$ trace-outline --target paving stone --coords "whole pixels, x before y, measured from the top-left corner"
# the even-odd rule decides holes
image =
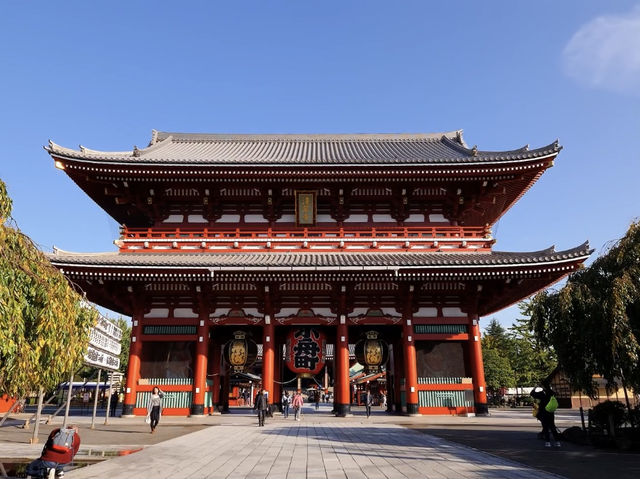
[[[237,416],[218,419],[220,424],[147,447],[139,452],[68,472],[68,479],[108,478],[113,479],[179,478],[285,479],[427,479],[472,478],[557,479],[557,476],[425,434],[416,432],[396,424],[376,423],[355,418],[339,419],[313,412],[305,414],[303,421],[297,422],[279,417],[270,419],[264,428],[256,428],[254,416]]]

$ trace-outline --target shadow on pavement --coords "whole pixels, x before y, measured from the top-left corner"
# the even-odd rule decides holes
[[[561,448],[545,448],[543,440],[537,439],[538,429],[533,428],[529,431],[482,428],[460,428],[412,427],[414,430],[478,449],[486,452],[572,479],[599,478],[634,479],[640,477],[640,454],[598,449],[592,447],[563,442]]]
[[[393,429],[376,425],[364,427],[350,427],[314,424],[307,425],[298,423],[289,425],[277,424],[281,427],[272,429],[266,428],[261,432],[265,434],[283,434],[282,428],[297,428],[297,436],[324,441],[322,448],[334,441],[343,445],[333,445],[333,450],[338,454],[379,458],[413,460],[417,458],[424,460],[433,460],[434,471],[442,472],[438,468],[449,467],[454,471],[468,471],[474,478],[517,477],[533,477],[531,469],[544,469],[538,464],[519,460],[500,454],[482,454],[476,448],[462,447],[452,441],[442,441],[435,435],[409,434],[405,428],[400,429],[403,434],[395,434]],[[376,450],[375,445],[394,446],[393,452]],[[489,469],[472,469],[480,464],[489,467]],[[425,477],[429,477],[429,471],[424,471]],[[586,477],[601,477],[599,476],[581,476]],[[419,430],[415,432],[431,432]],[[491,466],[496,467],[492,471]]]

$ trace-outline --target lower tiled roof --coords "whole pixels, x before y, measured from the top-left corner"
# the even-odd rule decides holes
[[[468,268],[561,263],[578,260],[584,260],[592,253],[587,242],[575,248],[558,252],[554,248],[533,252],[477,252],[459,253],[437,252],[426,253],[406,252],[382,252],[368,253],[354,252],[320,253],[279,252],[269,253],[136,253],[73,253],[56,250],[47,257],[57,267],[76,266],[151,268],[202,268],[232,270],[237,269],[273,269],[304,270],[320,268],[361,269],[394,269],[406,267],[413,268],[419,267],[430,268],[446,267],[453,268]]]

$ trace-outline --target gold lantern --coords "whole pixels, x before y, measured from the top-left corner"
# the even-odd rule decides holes
[[[368,331],[364,334],[366,339],[362,339],[355,344],[355,355],[358,362],[363,365],[368,373],[375,373],[380,372],[382,366],[387,362],[388,356],[388,346],[386,342],[379,338],[380,334],[376,331]]]

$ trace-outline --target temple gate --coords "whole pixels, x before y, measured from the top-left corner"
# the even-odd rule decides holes
[[[354,363],[354,345],[365,338],[385,340],[385,365],[390,410],[412,414],[486,413],[487,405],[478,320],[540,290],[578,268],[591,253],[587,244],[560,253],[552,249],[522,253],[493,251],[491,227],[553,163],[561,147],[556,143],[540,148],[487,153],[466,145],[460,132],[429,134],[315,135],[232,135],[153,132],[149,147],[122,152],[66,149],[51,142],[47,148],[56,165],[122,226],[115,253],[71,253],[56,249],[49,259],[98,304],[133,318],[124,414],[146,414],[146,398],[155,384],[172,393],[164,408],[168,414],[199,415],[225,409],[234,367],[259,377],[270,398],[277,398],[293,372],[286,368],[288,335],[297,328],[315,328],[324,338],[324,348],[318,351],[303,334],[296,346],[308,356],[294,358],[298,367],[315,367],[311,375],[329,373],[336,415],[348,415],[353,397],[348,368]],[[256,344],[253,370],[243,362],[242,341]],[[317,360],[327,364],[316,373]],[[370,348],[372,361],[381,353]]]

